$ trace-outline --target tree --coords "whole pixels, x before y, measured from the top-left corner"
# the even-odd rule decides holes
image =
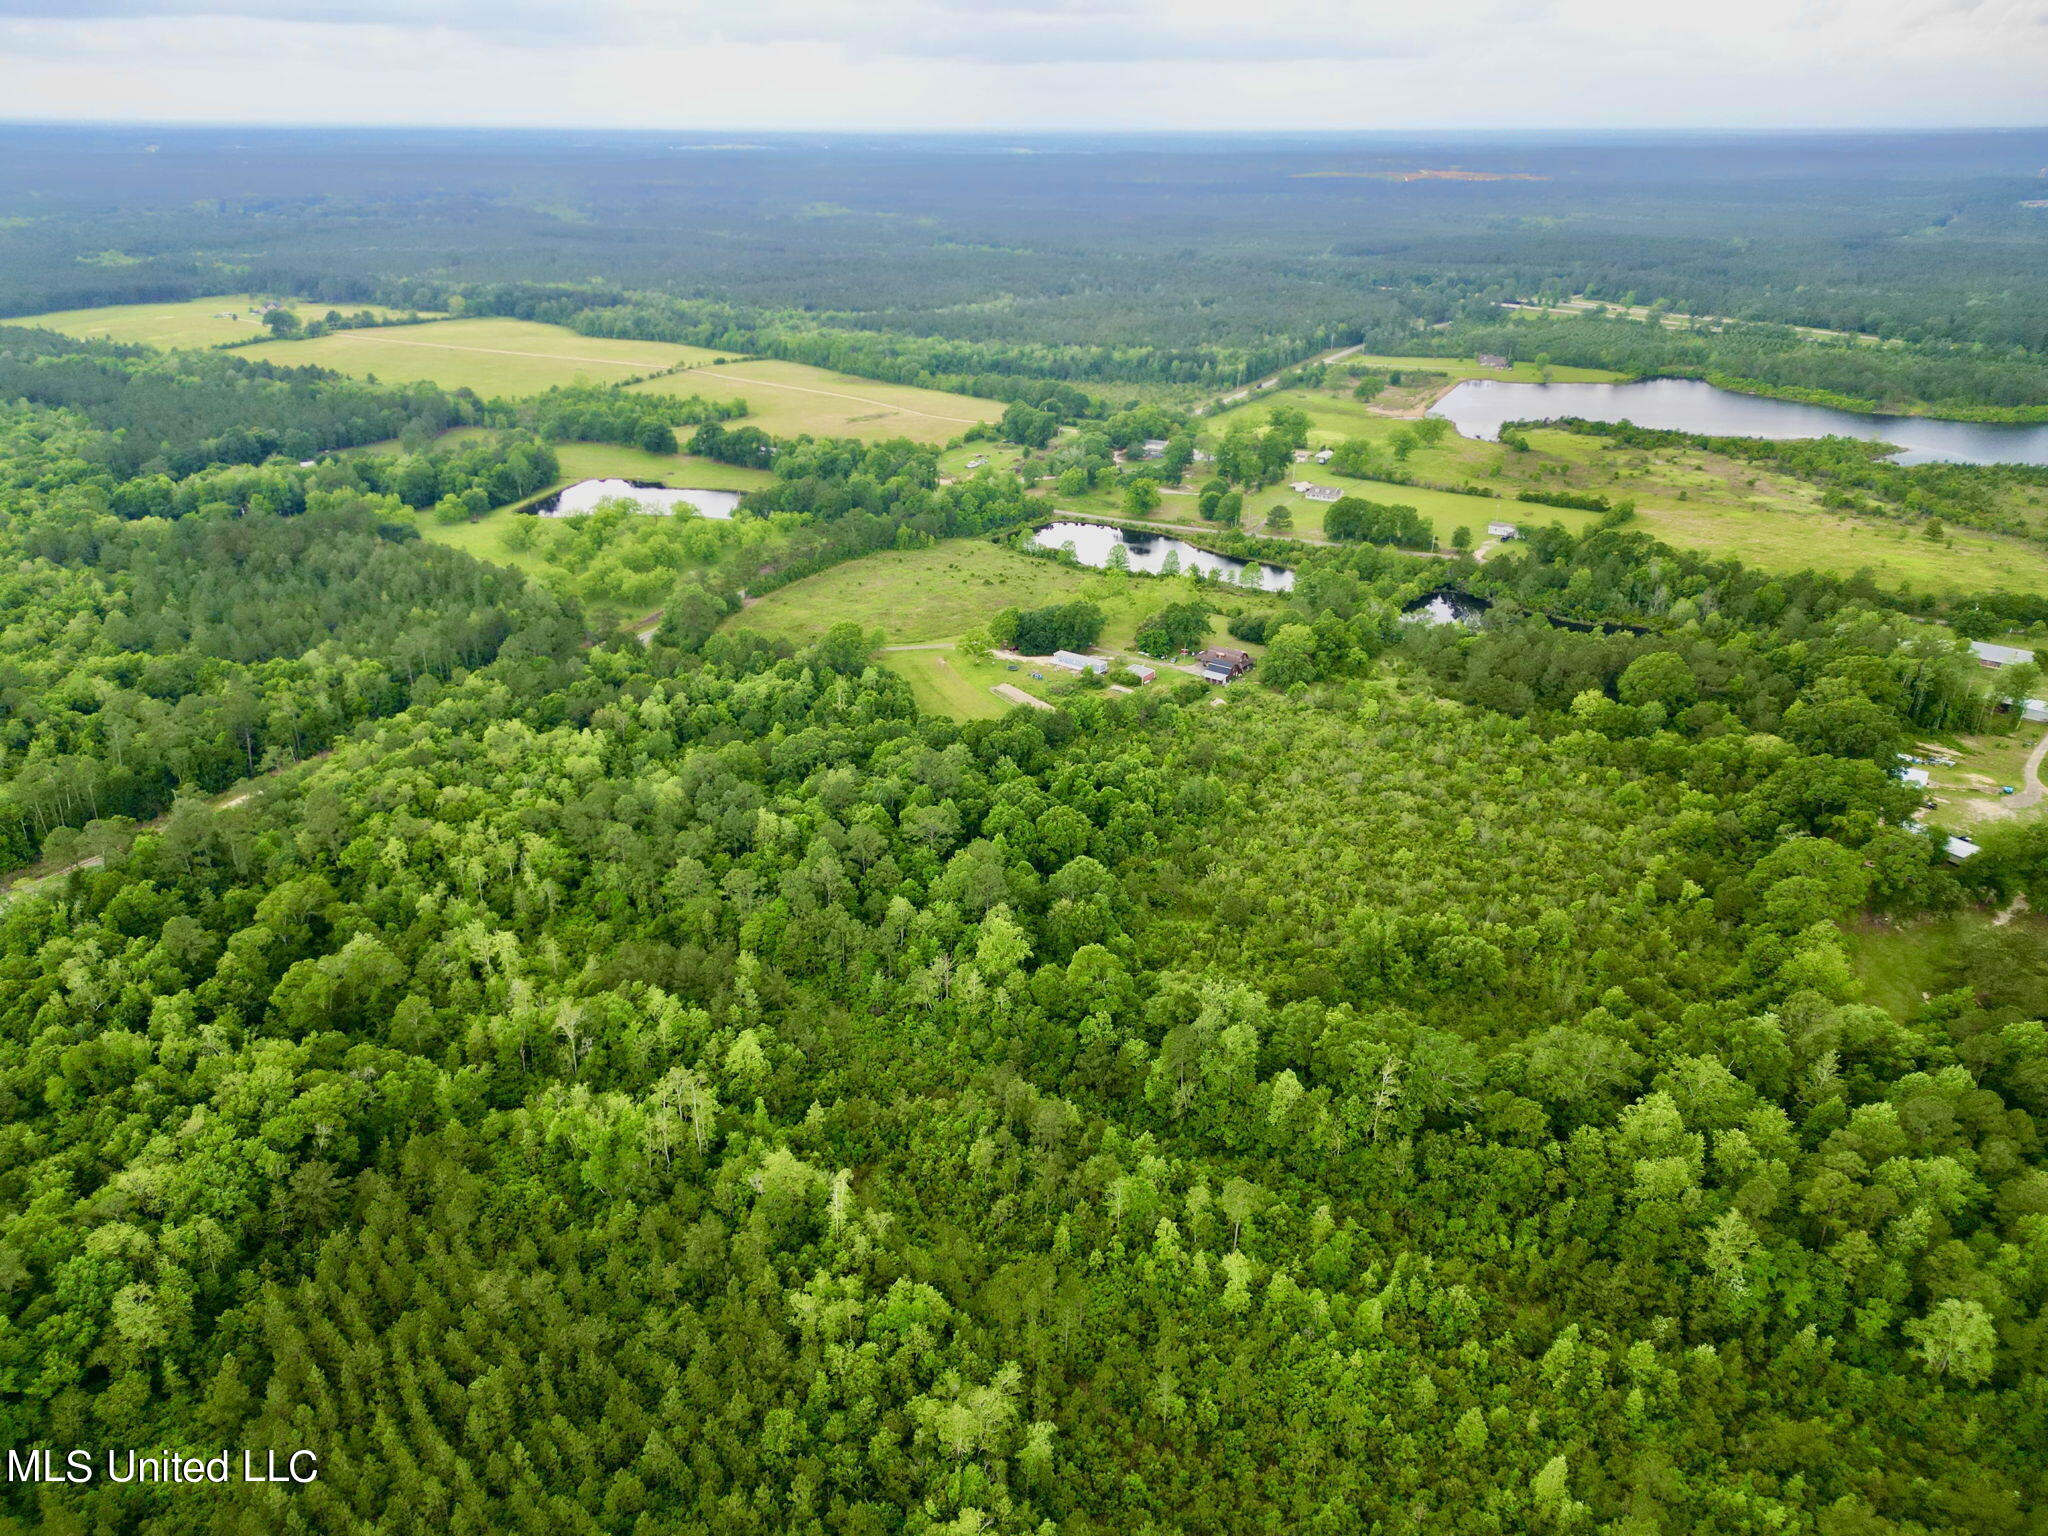
[[[1668,711],[1677,711],[1696,701],[1699,696],[1699,683],[1681,655],[1668,651],[1656,651],[1636,658],[1621,675],[1617,685],[1617,692],[1622,703],[1635,708],[1653,702],[1663,704]]]
[[[1156,482],[1148,478],[1138,478],[1126,482],[1123,494],[1123,511],[1126,516],[1136,519],[1144,519],[1157,509],[1161,501],[1161,492]]]
[[[1993,1371],[1998,1336],[1990,1313],[1976,1300],[1951,1298],[1941,1301],[1926,1317],[1905,1323],[1905,1332],[1918,1343],[1920,1357],[1930,1372],[1969,1384],[1984,1381]]]
[[[1051,412],[1016,401],[1006,407],[996,427],[1004,439],[1032,449],[1042,449],[1051,442],[1058,429],[1058,417]]]

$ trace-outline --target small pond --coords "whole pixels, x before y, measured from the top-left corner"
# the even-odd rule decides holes
[[[1057,550],[1070,544],[1079,563],[1096,568],[1107,568],[1113,551],[1121,547],[1131,571],[1154,574],[1163,572],[1171,558],[1177,557],[1176,569],[1183,572],[1204,571],[1214,579],[1270,591],[1286,591],[1294,585],[1294,571],[1285,567],[1222,556],[1170,536],[1091,523],[1061,521],[1035,529],[1034,542],[1040,547]],[[1247,570],[1256,573],[1247,581]]]
[[[707,518],[729,519],[740,502],[740,493],[724,490],[666,487],[655,483],[612,478],[579,481],[536,503],[529,511],[545,517],[568,517],[590,514],[601,501],[623,499],[638,503],[637,510],[650,515],[674,515],[679,507],[686,507]]]
[[[1450,420],[1463,437],[1496,440],[1502,424],[1515,420],[1540,421],[1569,417],[1712,435],[1785,439],[1840,436],[1898,444],[1897,463],[1930,462],[2048,464],[2048,424],[2020,425],[1947,421],[1921,417],[1874,416],[1724,390],[1699,380],[1664,379],[1622,383],[1525,383],[1488,379],[1463,382],[1441,398],[1430,413]]]

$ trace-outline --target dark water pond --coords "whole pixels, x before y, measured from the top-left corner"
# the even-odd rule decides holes
[[[1290,590],[1294,583],[1294,572],[1288,568],[1221,556],[1174,537],[1090,523],[1057,521],[1034,530],[1034,543],[1051,550],[1070,544],[1079,563],[1092,567],[1107,568],[1113,550],[1122,548],[1129,570],[1155,574],[1162,572],[1174,556],[1179,572],[1205,571],[1214,579],[1270,591]]]
[[[1521,383],[1492,379],[1467,381],[1448,392],[1430,413],[1450,420],[1461,435],[1493,441],[1504,422],[1575,417],[1604,422],[1628,421],[1642,427],[1717,435],[1788,439],[1835,435],[1898,444],[1902,450],[1894,461],[1905,464],[1929,462],[2048,464],[2048,424],[2016,425],[1945,421],[1919,417],[1871,416],[1723,390],[1699,380],[1664,379],[1624,383]]]
[[[641,512],[654,515],[673,515],[679,507],[687,507],[703,517],[729,520],[740,501],[739,493],[723,490],[672,488],[648,482],[609,478],[585,480],[571,485],[541,501],[529,510],[538,516],[567,517],[589,514],[601,501],[621,499],[636,501]]]

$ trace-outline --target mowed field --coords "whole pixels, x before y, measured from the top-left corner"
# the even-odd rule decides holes
[[[1210,639],[1235,646],[1243,642],[1225,639],[1228,610],[1276,605],[1272,594],[1199,585],[1186,578],[1168,579],[1101,571],[1027,555],[980,539],[958,539],[917,550],[879,552],[828,569],[766,595],[726,620],[729,627],[750,629],[797,644],[808,643],[841,621],[883,631],[888,645],[917,645],[958,638],[1006,607],[1030,608],[1085,598],[1102,607],[1107,621],[1097,649],[1105,652],[1128,651],[1143,620],[1167,604],[1199,595],[1218,605]]]
[[[1,321],[6,324],[39,326],[83,339],[100,339],[166,348],[205,348],[268,334],[260,316],[254,312],[257,297],[243,293],[176,302],[125,305],[60,311]],[[396,318],[400,312],[376,305],[299,302],[289,306],[304,321],[320,319],[333,309],[352,315],[367,310],[381,318]]]
[[[242,350],[242,355],[286,365],[317,365],[347,374],[390,382],[432,382],[449,389],[468,387],[484,397],[533,395],[560,384],[620,384],[664,369],[709,365],[726,354],[680,344],[587,337],[561,327],[513,319],[478,318],[437,321],[421,325],[335,333],[308,340],[268,342]],[[671,393],[692,394],[694,371],[676,381]]]
[[[1000,402],[910,386],[878,382],[792,362],[758,359],[646,381],[632,388],[643,391],[745,398],[751,410],[745,422],[780,438],[804,434],[875,439],[903,437],[922,442],[945,443],[978,423],[998,419],[1004,408]]]

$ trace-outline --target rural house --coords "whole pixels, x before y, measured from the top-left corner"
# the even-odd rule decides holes
[[[1519,538],[1519,527],[1511,522],[1494,521],[1487,524],[1487,532],[1490,537],[1503,540]]]
[[[1229,648],[1211,647],[1202,651],[1196,659],[1201,665],[1203,676],[1210,682],[1227,683],[1249,671],[1254,664],[1248,652]]]
[[[1503,356],[1495,354],[1480,354],[1476,360],[1478,365],[1485,368],[1505,370],[1511,366],[1509,360]]]
[[[1339,499],[1341,493],[1337,488],[1318,485],[1311,482],[1303,481],[1292,483],[1291,489],[1308,500],[1318,502],[1333,502]]]

